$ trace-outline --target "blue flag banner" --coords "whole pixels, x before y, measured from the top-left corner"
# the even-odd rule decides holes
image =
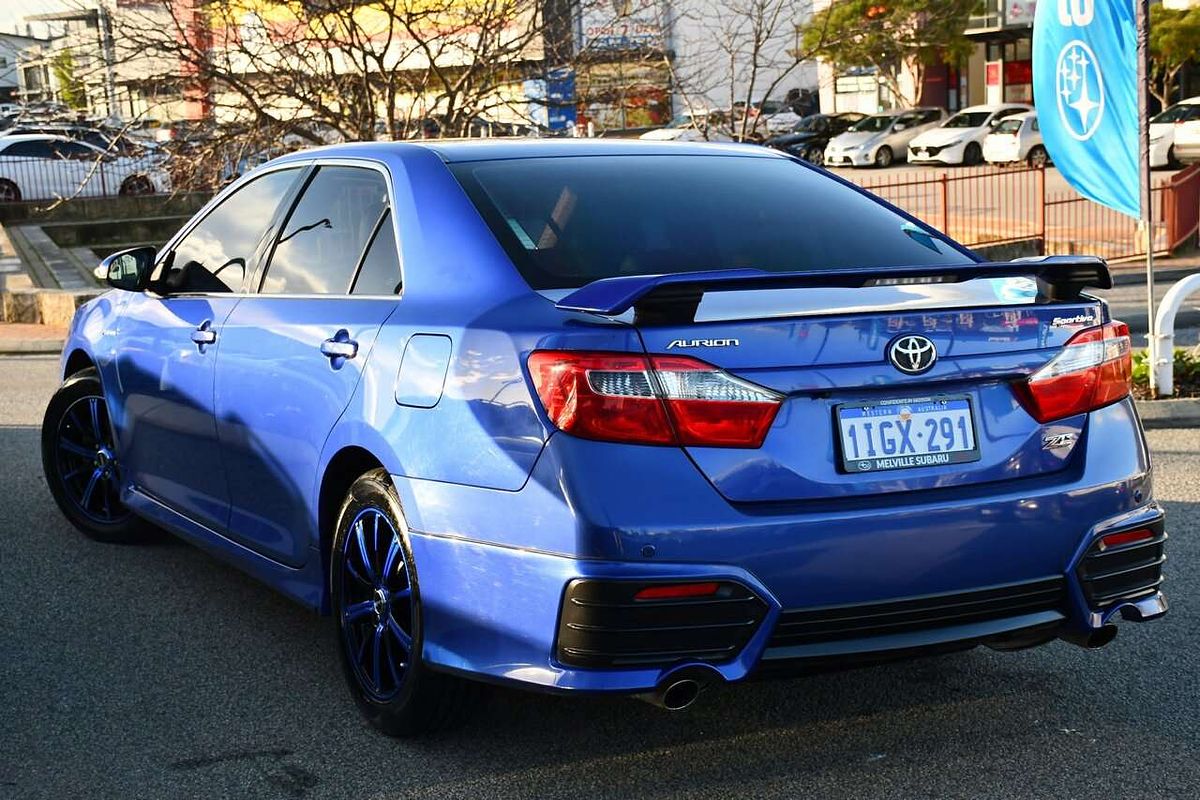
[[[1039,125],[1047,151],[1063,177],[1085,197],[1132,216],[1139,217],[1138,114],[1136,78],[1137,48],[1134,3],[1129,0],[1042,0],[1037,4],[1033,33],[1033,87]]]

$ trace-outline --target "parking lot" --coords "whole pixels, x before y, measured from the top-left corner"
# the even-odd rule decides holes
[[[6,490],[0,502],[0,644],[0,798],[171,798],[204,795],[246,798],[709,797],[964,798],[1195,797],[1200,780],[1200,697],[1196,566],[1200,563],[1200,431],[1151,431],[1158,497],[1168,509],[1170,535],[1167,593],[1174,607],[1166,620],[1142,626],[1124,625],[1112,646],[1092,653],[1062,643],[1006,655],[983,650],[918,662],[713,690],[689,714],[673,715],[630,699],[575,699],[498,691],[467,728],[422,741],[393,741],[369,730],[349,700],[335,661],[329,625],[209,556],[172,540],[139,548],[92,544],[68,527],[48,497],[38,456],[38,425],[57,378],[52,359],[0,360],[0,448]],[[1014,546],[1038,531],[1014,531]]]

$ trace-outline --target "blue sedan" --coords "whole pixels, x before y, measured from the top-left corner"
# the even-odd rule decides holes
[[[113,290],[79,308],[62,355],[63,383],[47,409],[41,443],[49,486],[66,519],[95,540],[128,543],[167,529],[333,619],[337,653],[354,701],[381,731],[405,736],[453,724],[471,710],[484,682],[566,693],[627,693],[678,711],[725,682],[978,647],[1014,650],[1061,639],[1094,648],[1113,639],[1117,620],[1148,621],[1167,612],[1159,587],[1166,534],[1130,389],[1130,334],[1087,289],[1112,282],[1102,260],[1070,257],[988,263],[928,226],[820,169],[768,149],[731,145],[596,141],[348,144],[289,155],[255,169],[221,192],[160,250],[144,247],[111,255],[102,266]]]

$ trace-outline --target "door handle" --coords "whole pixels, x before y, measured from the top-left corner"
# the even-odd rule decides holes
[[[215,344],[217,337],[217,333],[210,328],[212,322],[206,319],[198,328],[192,331],[190,335],[191,341],[197,345],[202,353],[204,350],[205,346]]]
[[[356,356],[358,348],[358,343],[352,340],[337,337],[328,339],[321,343],[320,349],[323,354],[331,359],[341,358],[346,359],[352,359]]]

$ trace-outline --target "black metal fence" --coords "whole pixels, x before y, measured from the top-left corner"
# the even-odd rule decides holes
[[[54,152],[43,155],[9,155],[0,150],[0,203],[31,202],[46,204],[81,198],[150,195],[171,192],[174,186],[170,168],[170,158],[166,153],[134,157],[112,157],[97,153],[73,154]]]

